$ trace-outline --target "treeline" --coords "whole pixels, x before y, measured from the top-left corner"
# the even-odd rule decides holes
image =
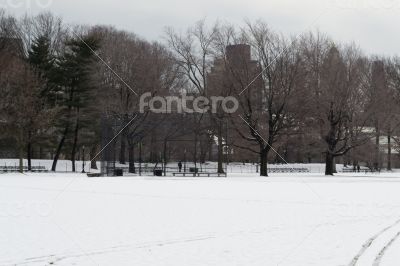
[[[223,172],[223,161],[245,161],[260,163],[261,176],[268,176],[267,163],[305,162],[325,162],[327,175],[335,173],[335,161],[356,166],[362,164],[379,170],[385,164],[389,170],[392,166],[392,149],[397,149],[399,125],[400,60],[396,57],[390,58],[366,56],[355,44],[347,45],[338,44],[322,33],[306,33],[298,39],[291,38],[274,31],[263,21],[249,22],[240,28],[227,24],[217,23],[209,27],[202,21],[190,27],[183,33],[167,28],[163,43],[151,43],[131,33],[106,26],[71,26],[49,13],[31,17],[15,18],[0,10],[0,146],[4,153],[17,154],[20,159],[27,158],[30,169],[32,158],[51,158],[53,162],[52,170],[56,170],[58,158],[70,159],[75,170],[75,159],[93,160],[92,167],[96,167],[95,160],[116,160],[122,164],[129,163],[129,172],[136,172],[135,161],[161,162],[164,167],[168,161],[191,161],[197,164],[209,160],[218,162],[218,172]],[[190,95],[208,97],[215,96],[236,98],[240,104],[237,112],[231,114],[224,112],[222,106],[217,107],[216,112],[185,114],[156,114],[149,111],[140,112],[140,96],[149,92],[154,96],[178,95],[184,92]]]

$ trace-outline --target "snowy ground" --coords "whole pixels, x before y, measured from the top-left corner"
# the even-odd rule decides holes
[[[291,176],[278,175],[268,178],[240,174],[232,175],[228,178],[87,178],[82,175],[52,174],[1,174],[0,179],[0,265],[115,265],[122,266],[142,265],[149,266],[258,265],[328,266],[333,265],[400,265],[400,176],[392,174],[326,177],[311,174]]]

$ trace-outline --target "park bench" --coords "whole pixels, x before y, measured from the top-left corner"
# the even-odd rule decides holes
[[[310,172],[309,169],[305,168],[270,168],[269,167],[268,172],[273,173],[308,173]]]
[[[223,174],[219,173],[207,173],[205,172],[201,173],[202,172],[196,174],[197,177],[226,177],[226,175],[224,172]]]
[[[48,172],[48,170],[43,166],[32,166],[31,168],[32,172]],[[28,169],[27,167],[26,169]]]
[[[0,172],[18,172],[20,171],[20,167],[18,166],[0,166]],[[32,166],[31,169],[32,172],[48,172],[48,170],[43,166]],[[24,166],[23,169],[24,172],[28,171],[28,167],[26,166]]]
[[[103,175],[100,173],[87,173],[87,176],[90,178],[100,177]]]
[[[342,171],[342,173],[355,173],[358,171],[356,169],[350,168],[343,168]]]
[[[200,177],[226,177],[226,174],[203,172],[194,173],[192,172],[175,172],[177,173],[172,173],[174,177],[175,176],[180,176],[187,177],[185,176]]]
[[[359,170],[352,168],[343,168],[341,172],[344,173],[366,173],[364,174],[371,173],[380,173],[380,169],[378,170],[367,168],[362,168]]]
[[[178,173],[172,173],[174,177],[175,176],[181,176],[185,177],[187,176],[191,176],[195,177],[195,174],[194,173],[186,172],[182,172]]]

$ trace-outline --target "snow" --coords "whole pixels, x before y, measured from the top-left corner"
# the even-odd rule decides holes
[[[80,174],[0,174],[0,265],[151,265],[192,265],[261,265],[329,266],[346,265],[397,265],[400,260],[400,202],[400,179],[398,174],[364,175],[339,175],[335,177],[325,177],[319,174],[274,175],[268,178],[261,178],[253,174],[230,174],[228,178],[157,178],[151,177],[89,178]]]

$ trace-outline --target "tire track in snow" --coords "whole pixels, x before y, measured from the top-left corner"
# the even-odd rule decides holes
[[[400,224],[400,219],[393,224],[383,229],[376,234],[365,242],[360,250],[357,254],[352,260],[349,265],[350,266],[355,266],[360,258],[365,252],[372,244],[377,238],[386,232],[390,229],[399,224]]]
[[[379,266],[382,259],[385,253],[399,237],[400,236],[400,232],[398,232],[382,249],[377,256],[374,261],[373,266]]]
[[[60,262],[65,260],[90,256],[109,254],[120,252],[130,252],[136,249],[150,248],[167,246],[171,245],[175,245],[208,240],[219,238],[228,238],[233,237],[244,234],[260,234],[266,231],[266,229],[257,229],[253,230],[242,230],[225,234],[220,234],[212,233],[195,236],[191,237],[183,238],[170,239],[158,241],[153,241],[134,244],[117,245],[106,248],[90,250],[86,252],[68,253],[63,253],[48,255],[34,257],[23,259],[19,262],[5,261],[0,261],[0,266],[9,266],[30,265],[33,263],[45,263],[52,265],[56,265]],[[318,227],[325,226],[323,223],[317,226]]]
[[[195,237],[176,239],[167,240],[163,241],[157,241],[138,244],[130,245],[123,245],[113,246],[109,248],[94,250],[83,253],[59,254],[55,254],[46,256],[42,256],[27,258],[19,262],[6,262],[0,263],[1,266],[9,266],[28,265],[34,263],[47,263],[54,264],[63,260],[74,258],[84,257],[94,255],[101,255],[110,253],[130,251],[137,249],[149,248],[156,247],[161,247],[171,245],[186,243],[209,240],[218,237],[215,235],[201,235]]]

